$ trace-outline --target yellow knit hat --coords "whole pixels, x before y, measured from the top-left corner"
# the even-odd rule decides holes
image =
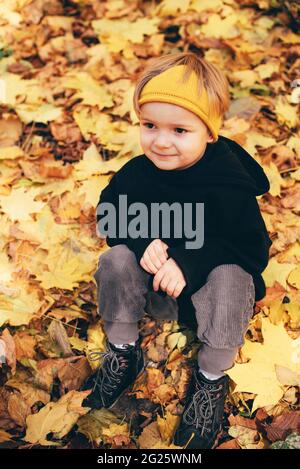
[[[214,138],[214,142],[218,140],[218,134],[221,124],[221,116],[209,116],[209,106],[207,93],[205,88],[200,96],[198,90],[198,78],[195,72],[192,71],[187,81],[183,84],[183,75],[187,65],[176,65],[155,76],[148,81],[142,89],[138,102],[140,105],[149,102],[164,102],[178,105],[194,113],[201,118],[210,130]]]

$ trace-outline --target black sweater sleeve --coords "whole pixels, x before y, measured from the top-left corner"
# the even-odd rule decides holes
[[[250,274],[257,274],[263,272],[269,261],[269,248],[272,243],[269,237],[255,196],[236,189],[227,190],[223,193],[213,197],[204,205],[204,245],[199,249],[186,249],[183,243],[175,247],[169,247],[167,251],[170,257],[174,259],[183,272],[186,282],[183,292],[190,295],[201,287],[212,269],[221,264],[238,264]],[[207,218],[205,212],[210,213]]]
[[[105,234],[101,234],[99,221],[102,217],[99,210],[99,205],[106,202],[112,203],[116,210],[116,237],[106,236],[106,242],[108,246],[112,247],[119,244],[123,244],[127,245],[130,250],[134,252],[138,263],[139,263],[145,251],[148,246],[155,238],[137,238],[135,239],[128,236],[123,238],[118,236],[119,231],[118,229],[119,207],[119,192],[116,174],[111,178],[108,184],[101,192],[99,201],[97,205],[96,211],[97,229],[101,237],[105,238]]]

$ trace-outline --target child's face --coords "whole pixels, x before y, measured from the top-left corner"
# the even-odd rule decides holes
[[[182,107],[174,104],[157,102],[150,102],[141,105],[140,126],[140,138],[141,146],[145,155],[160,169],[167,170],[178,170],[187,168],[191,166],[201,159],[206,149],[207,143],[213,142],[213,138],[209,130],[206,125],[197,115]]]

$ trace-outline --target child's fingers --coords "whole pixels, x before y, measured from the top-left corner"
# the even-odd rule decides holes
[[[168,258],[167,254],[164,249],[161,240],[157,240],[148,247],[148,252],[150,256],[152,262],[159,270],[164,264]]]
[[[153,281],[153,290],[156,291],[159,289],[160,285],[161,282],[165,274],[162,270],[159,270],[155,275]]]
[[[156,273],[158,269],[154,264],[152,261],[148,252],[148,250],[146,250],[143,256],[146,265],[151,271],[151,272],[155,274]]]
[[[167,250],[169,247],[167,244],[162,241],[161,244],[160,244],[163,250],[163,252],[165,256],[165,257],[167,260],[169,256],[168,255]]]
[[[164,253],[160,251],[159,250],[158,244],[154,245],[154,243],[152,246],[148,247],[147,251],[153,264],[154,264],[157,269],[159,269],[164,265],[165,261],[164,257]]]
[[[162,263],[162,264],[168,259],[168,255],[166,251],[168,247],[166,244],[165,246],[163,242],[161,242],[155,247],[157,254],[159,258]]]
[[[178,283],[178,279],[174,278],[176,279],[171,279],[168,284],[166,290],[166,292],[169,296],[174,297],[174,294],[176,286]]]
[[[147,266],[145,262],[143,256],[140,261],[140,264],[142,268],[146,271],[151,274],[153,273]]]
[[[173,295],[176,298],[180,295],[185,285],[181,282],[178,282],[174,290]]]

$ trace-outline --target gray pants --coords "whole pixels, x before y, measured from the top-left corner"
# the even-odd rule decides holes
[[[198,362],[200,367],[207,372],[222,374],[224,370],[232,367],[239,347],[244,344],[244,336],[253,313],[253,309],[255,302],[255,289],[252,276],[237,264],[224,264],[218,266],[211,271],[204,286],[191,295],[197,321],[197,335],[202,344],[198,354]],[[100,255],[98,263],[98,268],[94,275],[97,285],[97,289],[99,312],[103,321],[104,329],[109,341],[113,343],[125,343],[136,341],[138,337],[138,327],[137,322],[147,313],[154,317],[167,320],[178,320],[178,301],[166,294],[164,297],[149,288],[153,274],[149,274],[137,263],[135,255],[124,243],[111,248]]]

